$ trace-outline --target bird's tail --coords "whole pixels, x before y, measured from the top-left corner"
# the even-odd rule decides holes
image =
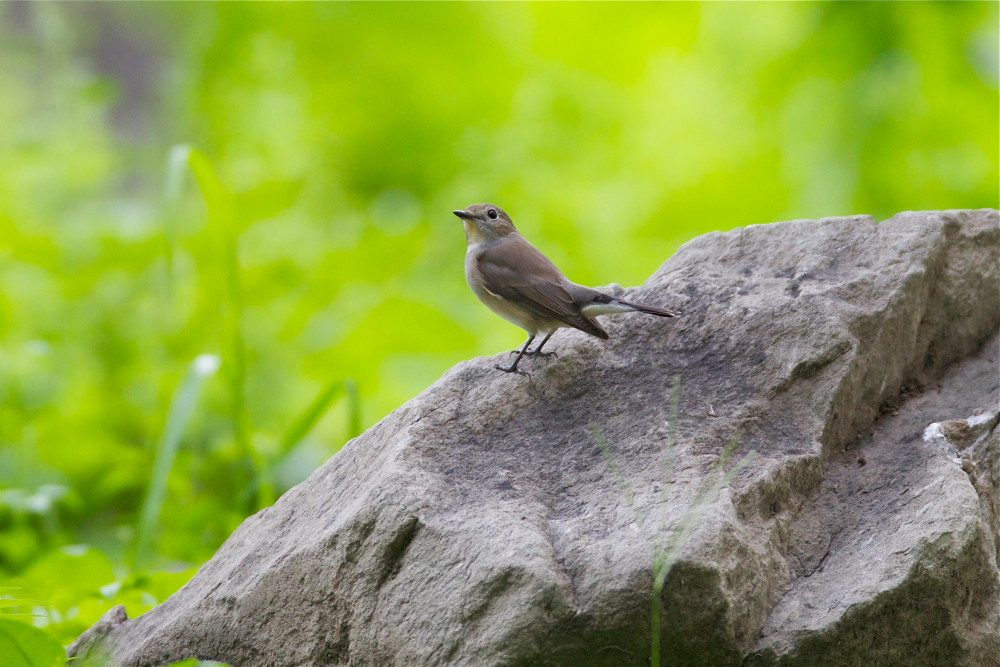
[[[582,312],[589,317],[603,314],[638,311],[663,317],[676,317],[682,315],[680,311],[666,309],[639,303],[632,302],[591,289],[588,298],[589,302],[581,308]]]
[[[681,311],[668,309],[627,301],[616,297],[615,301],[624,305],[632,308],[637,311],[659,316],[664,317],[676,317],[682,315]]]

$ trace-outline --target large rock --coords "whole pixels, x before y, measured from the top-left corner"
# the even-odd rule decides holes
[[[498,358],[468,360],[343,449],[311,477],[243,524],[189,584],[159,607],[133,621],[117,608],[70,649],[81,657],[106,656],[114,666],[156,665],[193,655],[243,665],[308,666],[359,665],[648,665],[650,658],[654,561],[673,563],[658,599],[664,665],[1000,665],[1000,575],[998,571],[1000,456],[998,353],[1000,221],[996,210],[904,213],[880,224],[863,216],[771,224],[706,235],[687,244],[630,298],[686,311],[677,321],[631,315],[605,319],[610,342],[563,330],[552,342],[560,357],[528,360],[530,378],[494,371]]]

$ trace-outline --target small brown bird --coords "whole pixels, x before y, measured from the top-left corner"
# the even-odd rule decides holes
[[[523,373],[516,368],[524,355],[550,355],[540,351],[558,327],[572,327],[602,339],[609,339],[609,334],[592,318],[605,314],[637,311],[664,317],[677,317],[680,312],[627,301],[572,282],[544,255],[518,232],[506,212],[493,204],[477,204],[453,213],[463,220],[468,244],[465,266],[468,283],[479,299],[495,313],[527,331],[529,337],[509,367],[495,366],[499,371]],[[533,350],[527,349],[539,333],[545,333],[545,339]]]

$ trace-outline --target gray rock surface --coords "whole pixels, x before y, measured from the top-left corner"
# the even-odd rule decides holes
[[[112,614],[71,648],[71,655],[108,658],[113,666],[155,665],[193,656],[245,666],[422,665],[649,665],[654,563],[668,553],[676,556],[659,598],[663,665],[1000,665],[1000,429],[996,428],[1000,406],[1000,219],[994,210],[903,213],[881,224],[863,216],[761,225],[703,236],[687,244],[629,298],[686,311],[673,322],[635,314],[602,319],[612,336],[608,343],[565,329],[553,339],[559,358],[527,360],[530,379],[493,370],[499,357],[462,362],[422,394],[353,441],[304,482],[244,523],[188,585],[156,609],[134,620]],[[733,458],[721,460],[727,441],[737,444]]]

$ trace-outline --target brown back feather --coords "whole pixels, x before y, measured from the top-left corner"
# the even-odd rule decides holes
[[[583,315],[567,287],[572,284],[551,261],[521,235],[516,233],[507,237],[500,243],[484,250],[477,259],[478,268],[486,288],[491,292],[518,304],[538,314],[541,318],[559,321],[599,338],[607,339],[608,335],[598,324]]]

